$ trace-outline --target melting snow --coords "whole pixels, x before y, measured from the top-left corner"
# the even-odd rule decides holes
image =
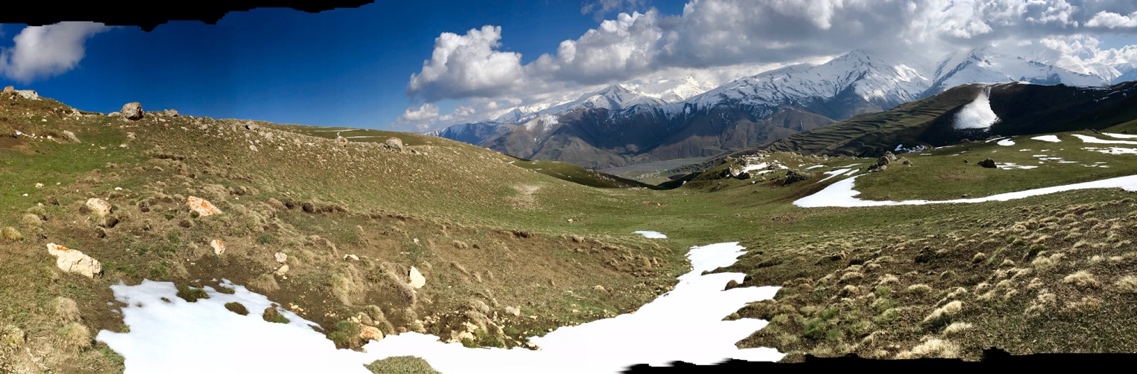
[[[812,170],[812,169],[824,167],[826,165],[816,165],[805,168],[804,170]]]
[[[1016,143],[1009,138],[1007,138],[1001,140],[997,142],[998,145],[1003,146],[1012,146]]]
[[[832,178],[843,174],[854,169],[847,168],[843,169],[838,169],[823,173],[829,176],[817,182],[818,183],[820,183]]]
[[[1078,134],[1070,134],[1079,138],[1084,142],[1088,143],[1101,144],[1120,144],[1137,145],[1137,142],[1133,141],[1113,140],[1106,140],[1090,136]]]
[[[956,115],[954,126],[957,129],[984,129],[989,128],[1000,119],[997,116],[991,109],[988,94],[985,90],[979,93],[975,100],[962,108],[960,112]]]
[[[667,238],[667,236],[661,233],[654,231],[636,231],[632,233],[644,235],[643,236],[646,238],[657,239],[663,239]]]
[[[1123,154],[1137,154],[1137,149],[1133,148],[1113,147],[1107,148],[1087,147],[1082,148],[1088,151],[1093,151],[1103,153],[1116,155]]]
[[[291,322],[280,324],[263,321],[259,312],[273,304],[267,298],[224,280],[224,284],[236,291],[231,295],[220,293],[210,287],[204,288],[209,297],[191,304],[175,296],[177,291],[172,283],[144,280],[139,286],[111,285],[115,298],[128,304],[122,311],[129,334],[101,330],[96,337],[125,358],[125,373],[277,372],[282,373],[369,373],[363,365],[387,357],[411,355],[424,358],[433,368],[444,373],[541,373],[619,372],[640,362],[661,367],[677,360],[706,365],[733,359],[753,361],[779,361],[784,355],[771,348],[740,349],[734,344],[766,326],[766,321],[755,319],[721,320],[751,302],[773,298],[779,287],[742,287],[724,290],[727,281],[743,282],[745,273],[702,274],[735,263],[745,248],[734,242],[692,247],[688,255],[693,271],[679,277],[678,286],[633,313],[551,331],[546,336],[529,339],[541,349],[466,348],[459,343],[444,343],[434,336],[410,332],[386,337],[363,346],[365,353],[336,349],[334,343],[308,326],[314,324],[286,310],[280,311]],[[243,317],[225,309],[224,304],[233,301],[242,302],[251,313]],[[194,347],[191,355],[184,347]]]
[[[1074,190],[1101,188],[1121,188],[1129,192],[1137,191],[1137,175],[1095,181],[1028,190],[994,195],[980,198],[931,201],[927,200],[884,201],[861,200],[855,197],[861,193],[853,189],[856,176],[833,183],[817,193],[795,201],[794,205],[807,208],[818,207],[853,207],[936,204],[943,203],[976,203],[994,201],[1004,201]]]
[[[1122,139],[1133,139],[1137,138],[1137,135],[1128,134],[1110,133],[1103,132],[1102,134],[1112,137]]]
[[[1060,142],[1059,138],[1055,135],[1042,135],[1044,136],[1039,136],[1033,137],[1030,139],[1036,140],[1055,143]]]

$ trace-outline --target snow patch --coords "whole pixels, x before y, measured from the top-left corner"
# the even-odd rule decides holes
[[[1000,140],[995,144],[997,144],[1001,146],[1011,146],[1015,145],[1015,142],[1009,138],[1008,138]]]
[[[747,318],[724,322],[722,318],[755,301],[772,299],[780,287],[740,287],[723,290],[728,281],[743,282],[744,273],[702,273],[734,264],[745,251],[736,241],[691,248],[688,255],[693,270],[679,277],[676,287],[633,313],[555,330],[542,337],[529,338],[539,349],[466,348],[459,343],[443,343],[435,336],[410,332],[387,336],[364,346],[365,353],[336,348],[333,342],[308,326],[316,325],[285,309],[279,312],[290,321],[284,324],[263,321],[260,311],[274,305],[269,299],[224,279],[223,284],[236,292],[227,295],[205,286],[209,298],[190,303],[176,296],[174,283],[146,281],[132,287],[121,283],[111,287],[116,299],[127,304],[121,311],[130,333],[101,330],[95,338],[125,357],[125,374],[144,373],[261,372],[302,373],[370,373],[363,365],[388,357],[409,355],[423,358],[436,370],[446,373],[548,373],[619,372],[639,362],[661,367],[678,360],[705,366],[732,359],[777,362],[785,355],[772,348],[740,349],[734,344],[766,326],[767,321]],[[244,316],[226,310],[224,303],[240,302],[251,312]],[[682,321],[682,328],[667,328],[677,321]],[[194,347],[194,354],[187,354],[184,347]]]
[[[668,237],[667,236],[661,233],[654,231],[634,231],[633,233],[642,235],[646,238],[655,239],[665,239]]]
[[[1044,136],[1039,136],[1033,137],[1030,139],[1036,140],[1054,143],[1060,142],[1059,138],[1055,135],[1042,135]]]
[[[1103,144],[1118,144],[1137,145],[1137,141],[1111,140],[1106,140],[1090,136],[1078,134],[1071,134],[1086,143]]]
[[[1000,119],[997,116],[991,109],[987,90],[983,90],[974,101],[964,106],[956,116],[954,126],[955,129],[988,129]]]
[[[795,201],[794,205],[807,208],[820,207],[857,207],[880,206],[968,203],[977,203],[993,201],[1005,201],[1075,190],[1103,188],[1120,188],[1130,192],[1137,191],[1137,175],[1128,176],[1089,182],[1035,189],[994,195],[981,198],[962,199],[931,201],[925,200],[883,201],[863,200],[855,197],[861,193],[854,189],[854,181],[858,176],[850,177],[834,183],[814,194]]]

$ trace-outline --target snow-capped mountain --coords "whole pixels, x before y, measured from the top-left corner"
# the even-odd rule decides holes
[[[694,157],[774,140],[860,114],[883,111],[963,84],[1025,82],[1045,85],[1098,86],[1137,78],[1137,65],[1124,58],[1088,62],[1067,56],[1039,55],[1013,55],[1001,49],[988,47],[948,54],[944,58],[885,55],[858,49],[821,64],[793,65],[734,80],[714,88],[689,76],[679,80],[659,77],[616,84],[561,103],[514,108],[496,116],[495,120],[473,125],[461,125],[439,132],[439,136],[473,143],[525,158],[564,160],[605,159],[604,164],[674,158]]]
[[[1070,86],[1100,86],[1110,84],[1113,77],[1108,77],[1112,72],[1080,66],[1084,72],[1077,72],[1037,59],[1021,56],[1010,56],[991,47],[986,47],[964,52],[953,53],[941,62],[934,73],[935,81],[927,92],[922,96],[929,96],[962,84],[977,83],[1025,82],[1051,85],[1060,83]],[[1071,68],[1072,63],[1066,62],[1066,66]],[[1108,76],[1099,75],[1103,73]]]
[[[881,109],[889,108],[915,99],[928,88],[932,80],[909,64],[885,59],[865,50],[856,50],[820,65],[795,65],[736,80],[677,104],[670,105],[667,112],[674,113],[683,108],[689,107],[694,110],[706,110],[721,104],[772,107],[786,105],[808,108],[844,95],[852,94]]]

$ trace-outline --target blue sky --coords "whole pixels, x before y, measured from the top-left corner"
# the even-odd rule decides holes
[[[560,41],[577,37],[598,24],[592,14],[581,14],[582,2],[571,0],[548,0],[531,3],[500,1],[453,1],[443,7],[431,2],[379,2],[358,8],[333,10],[314,14],[288,9],[268,8],[229,13],[214,26],[196,21],[173,21],[146,33],[135,27],[115,27],[87,39],[83,58],[71,71],[25,83],[2,77],[0,83],[30,90],[83,110],[105,112],[118,111],[126,102],[139,101],[146,110],[176,109],[183,114],[227,118],[263,119],[273,122],[375,128],[387,128],[412,102],[405,92],[410,75],[417,72],[431,55],[435,38],[442,32],[461,33],[490,24],[503,26],[503,50],[521,52],[524,63],[555,48]],[[9,47],[24,25],[3,24],[3,47]],[[673,13],[683,4],[671,1]]]
[[[187,115],[264,120],[283,123],[422,131],[451,123],[476,120],[507,108],[566,100],[603,85],[634,79],[685,74],[716,83],[761,71],[758,67],[844,53],[855,48],[893,48],[903,51],[944,51],[999,42],[1042,44],[1089,62],[1110,58],[1136,61],[1137,5],[1129,1],[1089,2],[1056,0],[1042,5],[1014,0],[997,0],[981,7],[975,0],[925,0],[906,2],[807,0],[761,2],[746,0],[556,0],[494,1],[378,2],[358,8],[333,10],[314,14],[288,9],[258,9],[228,14],[214,26],[196,21],[169,22],[148,33],[136,27],[103,28],[95,24],[54,25],[39,29],[8,23],[0,28],[0,84],[31,90],[86,111],[115,112],[126,102],[139,101],[147,111],[173,108]],[[418,75],[414,99],[408,95],[412,74]],[[452,33],[444,43],[435,44],[442,33]]]

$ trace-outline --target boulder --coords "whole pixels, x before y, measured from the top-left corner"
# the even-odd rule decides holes
[[[124,105],[120,112],[123,117],[130,120],[137,120],[143,118],[143,111],[140,102],[132,102]]]
[[[401,139],[396,137],[392,137],[387,139],[384,144],[389,148],[399,151],[403,151],[403,143]]]
[[[102,199],[96,198],[89,198],[86,203],[85,206],[93,212],[97,214],[100,218],[104,218],[110,213],[112,208],[110,203]]]
[[[212,241],[211,240],[210,246],[213,248],[215,255],[221,256],[224,253],[226,249],[224,243],[221,241],[216,239]]]
[[[10,86],[6,86],[3,90],[4,93],[15,93],[16,91],[14,87],[15,86],[8,85]]]
[[[187,199],[187,205],[194,211],[198,213],[202,216],[209,216],[209,215],[221,213],[220,210],[208,201],[194,196],[189,196]]]
[[[812,176],[811,174],[807,173],[798,172],[793,170],[787,170],[786,176],[784,180],[782,185],[787,185],[798,182],[810,179]]]
[[[102,271],[100,262],[79,251],[60,246],[53,243],[47,244],[49,254],[57,258],[57,267],[66,272],[74,273],[83,275],[89,278],[93,278],[95,274],[100,274]]]
[[[977,163],[978,165],[983,167],[986,168],[997,168],[997,164],[990,158],[988,158],[984,160]]]
[[[418,269],[412,266],[409,272],[409,276],[410,280],[409,285],[416,289],[422,288],[425,284],[426,280],[425,278]]]
[[[372,326],[368,326],[363,324],[358,324],[360,332],[359,334],[359,338],[365,341],[378,341],[383,339],[384,335],[380,329],[376,327]]]

